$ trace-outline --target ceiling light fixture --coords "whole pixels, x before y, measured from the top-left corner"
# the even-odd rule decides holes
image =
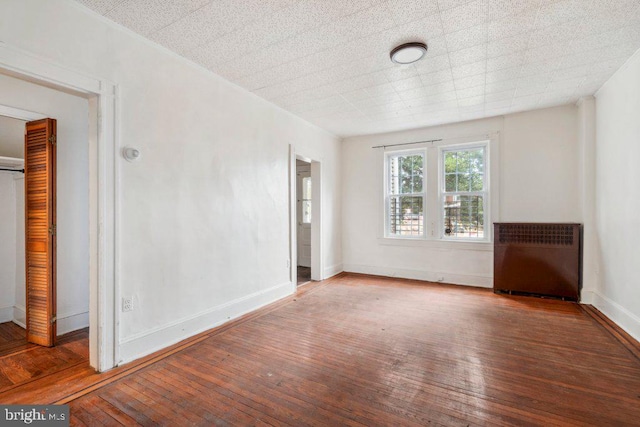
[[[410,64],[415,62],[423,58],[427,51],[427,46],[425,43],[417,42],[412,42],[410,43],[406,43],[396,47],[390,53],[390,57],[393,62],[399,64]]]

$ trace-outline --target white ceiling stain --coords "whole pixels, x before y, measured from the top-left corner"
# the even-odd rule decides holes
[[[640,47],[640,0],[242,0],[76,0],[106,17],[162,45],[287,110],[339,136],[385,132],[481,118],[576,102],[581,97],[591,95]],[[389,52],[394,46],[409,41],[425,41],[430,48],[423,61],[410,65],[396,65],[389,60]]]

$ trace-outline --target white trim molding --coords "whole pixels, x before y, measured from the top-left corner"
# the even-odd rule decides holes
[[[57,335],[60,336],[89,326],[89,311],[81,311],[79,312],[65,313],[57,315]],[[25,307],[16,305],[12,307],[12,319],[8,319],[26,329],[26,326],[23,321],[26,317]]]
[[[118,365],[143,357],[207,330],[221,325],[229,321],[267,305],[292,294],[294,287],[290,281],[252,294],[201,312],[126,338],[120,342],[120,358]]]
[[[25,329],[26,329],[26,308],[23,306],[19,305],[15,305],[13,308],[13,317],[12,321],[20,326]]]
[[[324,270],[323,281],[343,272],[343,265],[341,264],[336,264],[325,268]]]
[[[454,273],[417,270],[378,266],[374,266],[354,264],[344,264],[344,271],[348,272],[373,275],[394,278],[400,278],[417,280],[431,282],[486,288],[493,288],[493,277],[460,274]]]
[[[292,286],[292,292],[296,290],[297,264],[297,230],[296,159],[300,159],[310,163],[311,177],[313,185],[312,200],[311,243],[311,279],[316,281],[325,280],[323,243],[322,240],[322,227],[324,207],[322,203],[322,159],[310,157],[305,153],[297,152],[295,144],[289,144],[289,261],[290,275]]]
[[[624,307],[597,291],[593,291],[592,305],[599,310],[611,320],[628,333],[636,340],[640,341],[640,318],[629,311]]]
[[[83,312],[64,314],[62,316],[58,316],[57,321],[57,334],[58,336],[81,329],[85,328],[89,326],[89,311],[83,311]]]
[[[580,304],[588,304],[593,305],[593,303],[595,296],[595,291],[591,289],[586,289],[582,288],[580,292]]]
[[[29,111],[9,106],[4,105],[0,105],[0,116],[4,116],[20,120],[27,121],[33,121],[43,119],[47,117],[42,114]]]
[[[8,322],[13,320],[14,308],[13,306],[6,306],[4,307],[0,307],[0,323]]]
[[[87,98],[89,103],[91,121],[90,126],[95,135],[90,134],[90,153],[94,152],[96,156],[90,156],[90,202],[90,299],[90,364],[101,372],[114,367],[117,358],[116,291],[117,247],[116,208],[119,191],[116,180],[116,157],[117,153],[116,132],[116,85],[108,80],[85,75],[27,51],[11,46],[4,42],[0,42],[0,69],[24,80],[46,85],[55,89]]]

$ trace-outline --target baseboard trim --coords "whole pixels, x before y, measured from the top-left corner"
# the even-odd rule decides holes
[[[58,336],[84,328],[89,327],[89,314],[88,310],[83,312],[75,313],[63,315],[59,315],[57,319],[57,334]]]
[[[323,280],[325,280],[333,277],[342,272],[343,272],[343,264],[339,263],[341,264],[336,264],[331,266],[324,269]]]
[[[0,323],[8,322],[13,320],[13,306],[9,306],[5,307],[0,307]]]
[[[626,348],[640,361],[640,342],[635,339],[618,325],[592,305],[585,304],[581,306],[586,313],[590,316]]]
[[[89,311],[79,311],[81,312],[59,314],[57,317],[57,334],[58,336],[81,329],[85,328],[89,326]],[[12,306],[12,321],[18,325],[26,329],[26,311],[25,307],[19,306]]]
[[[594,291],[592,305],[596,308],[627,333],[636,340],[640,342],[640,318],[635,315],[622,306],[597,291]]]
[[[583,304],[587,304],[592,305],[594,300],[594,291],[590,289],[582,289],[580,293],[580,303]]]
[[[26,329],[26,309],[24,306],[20,306],[16,305],[17,306],[13,306],[13,317],[12,321],[23,328]]]
[[[433,282],[439,282],[458,285],[487,288],[493,288],[493,279],[492,277],[436,272],[407,269],[401,269],[377,266],[373,266],[354,264],[344,264],[344,271],[348,272],[381,276],[402,278],[409,279]]]
[[[163,326],[128,337],[121,341],[119,351],[120,359],[116,365],[121,365],[156,352],[202,332],[221,325],[248,313],[292,294],[295,288],[290,281],[270,288],[232,301],[184,318]]]

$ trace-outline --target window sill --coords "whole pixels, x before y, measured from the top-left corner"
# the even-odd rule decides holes
[[[451,250],[489,251],[493,251],[493,243],[488,241],[480,241],[458,240],[430,239],[382,237],[377,239],[380,245],[390,246],[423,247],[432,249]]]

